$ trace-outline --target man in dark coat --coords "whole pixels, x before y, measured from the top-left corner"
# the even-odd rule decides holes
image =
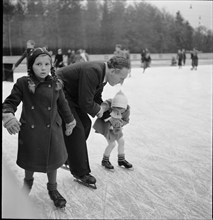
[[[76,126],[71,136],[64,136],[66,146],[68,153],[69,168],[73,176],[85,183],[90,184],[95,184],[96,180],[90,173],[90,169],[86,141],[89,135],[91,128],[91,120],[88,116],[96,117],[102,117],[105,110],[99,105],[103,102],[102,97],[103,87],[108,83],[112,86],[123,83],[125,79],[128,75],[130,66],[128,60],[123,57],[117,56],[113,56],[108,62],[85,62],[77,63],[58,69],[57,72],[58,77],[63,81],[65,94],[72,112],[77,122]]]

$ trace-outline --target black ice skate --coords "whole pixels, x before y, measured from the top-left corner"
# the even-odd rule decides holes
[[[113,170],[114,170],[114,168],[112,164],[111,165],[110,161],[104,160],[102,160],[102,167],[103,165],[106,169]]]
[[[133,168],[133,165],[128,162],[129,161],[123,160],[122,161],[118,161],[118,165],[121,166],[123,166],[128,169]]]
[[[48,190],[50,198],[53,200],[54,204],[57,208],[65,208],[66,202],[66,201],[62,196],[57,190]]]
[[[29,179],[24,178],[24,184],[22,189],[28,196],[30,192],[31,191],[34,179],[34,178],[27,180]]]
[[[91,176],[93,175],[87,174],[86,175],[80,176],[81,177],[74,175],[75,179],[76,177],[75,181],[85,186],[95,189],[97,189],[96,184],[95,185],[96,181],[95,177]]]

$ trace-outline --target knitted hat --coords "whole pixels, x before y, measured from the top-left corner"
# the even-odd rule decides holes
[[[35,60],[39,55],[43,54],[48,55],[51,59],[51,56],[48,51],[44,48],[38,48],[34,49],[29,55],[28,60],[28,69],[31,70],[32,70],[32,67]]]
[[[122,91],[119,91],[114,97],[112,100],[111,107],[118,107],[126,109],[127,107],[128,102],[127,98]]]

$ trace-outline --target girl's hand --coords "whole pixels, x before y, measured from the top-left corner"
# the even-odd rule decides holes
[[[123,125],[123,121],[120,119],[111,117],[110,121],[114,129],[115,128],[121,128]]]
[[[3,113],[3,123],[4,127],[8,130],[9,134],[15,134],[19,132],[20,130],[21,123],[20,123],[12,113]]]
[[[71,135],[71,134],[73,130],[76,125],[76,120],[74,119],[71,123],[67,124],[66,123],[66,128],[65,135],[67,136]]]

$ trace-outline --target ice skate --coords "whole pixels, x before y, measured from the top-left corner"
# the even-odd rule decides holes
[[[28,196],[30,192],[31,191],[34,179],[34,178],[27,180],[29,179],[24,178],[24,182],[22,190],[25,191],[23,192],[27,194]]]
[[[60,167],[63,169],[70,171],[69,163],[68,160]]]
[[[87,174],[86,175],[80,176],[81,177],[74,175],[75,179],[74,180],[79,183],[85,186],[95,189],[97,189],[96,184],[95,185],[96,181],[95,177],[91,176],[93,175]]]
[[[70,171],[69,165],[63,164],[61,167],[61,168],[66,170],[69,171]]]
[[[118,165],[120,166],[124,166],[126,169],[130,169],[133,170],[133,165],[128,162],[129,161],[123,160],[122,161],[118,161]]]
[[[62,196],[57,190],[48,190],[49,195],[52,200],[53,200],[54,204],[57,208],[65,208],[66,204],[66,201]]]
[[[102,160],[102,166],[103,166],[107,169],[113,172],[114,170],[114,166],[109,162],[111,161]]]

